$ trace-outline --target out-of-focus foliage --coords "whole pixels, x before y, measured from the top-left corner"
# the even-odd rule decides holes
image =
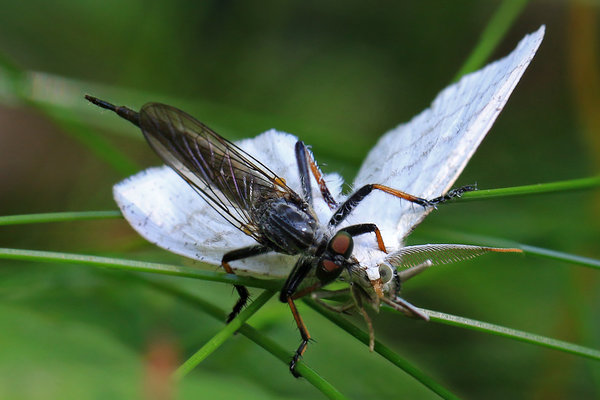
[[[61,78],[51,92],[35,78],[27,90],[66,110],[75,110],[89,129],[102,127],[102,138],[142,166],[159,163],[133,127],[83,102],[84,92],[137,108],[147,101],[166,101],[189,112],[231,139],[253,136],[269,128],[292,132],[309,144],[325,171],[339,171],[349,181],[370,147],[384,131],[420,112],[457,73],[500,3],[494,2],[301,2],[252,2],[35,1],[3,3],[0,9],[0,56],[23,70]],[[176,299],[128,279],[127,275],[82,267],[2,261],[0,270],[0,398],[154,398],[163,391],[164,371],[176,366],[217,332],[223,325]],[[523,35],[546,23],[546,39],[505,109],[457,184],[478,183],[480,188],[512,186],[597,175],[600,165],[600,88],[598,7],[591,2],[530,2],[493,55],[496,59],[509,52]],[[407,283],[403,295],[416,305],[491,322],[593,347],[600,348],[598,273],[575,266],[531,257],[492,254],[482,259],[434,269]],[[599,397],[599,364],[570,355],[469,331],[411,320],[385,313],[373,316],[377,337],[459,395],[472,398]],[[110,187],[123,176],[74,136],[11,94],[10,78],[5,64],[0,70],[0,215],[55,211],[114,209]],[[599,259],[600,205],[598,190],[440,206],[410,238],[411,243],[462,242],[445,231],[478,233]],[[317,390],[290,375],[286,366],[238,334],[199,366],[172,395],[181,398],[314,398]],[[301,306],[302,315],[316,341],[310,345],[304,360],[350,398],[429,398],[433,394],[309,309]],[[0,246],[110,255],[153,261],[189,263],[143,242],[123,220],[13,226],[0,228]],[[273,301],[249,321],[292,352],[300,341],[287,307]],[[235,298],[229,285],[170,278],[171,282],[229,309]]]

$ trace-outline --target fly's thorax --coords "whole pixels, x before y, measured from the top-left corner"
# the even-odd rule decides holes
[[[321,237],[318,221],[307,203],[303,201],[291,201],[283,197],[276,198],[266,199],[254,212],[259,228],[261,234],[268,242],[264,244],[270,247],[275,251],[287,254],[292,254],[305,253],[309,249],[315,245],[315,241]]]

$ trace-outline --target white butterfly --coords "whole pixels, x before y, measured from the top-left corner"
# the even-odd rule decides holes
[[[408,314],[427,319],[427,315],[398,296],[401,282],[430,266],[469,258],[491,251],[518,251],[463,245],[426,245],[403,247],[404,238],[437,204],[462,192],[449,190],[490,128],[539,47],[546,29],[542,26],[538,31],[526,36],[511,54],[462,79],[442,91],[427,110],[384,135],[368,155],[352,186],[358,190],[348,196],[341,194],[342,178],[336,174],[321,174],[309,150],[292,135],[272,130],[255,137],[231,144],[188,115],[172,107],[150,103],[137,112],[86,96],[92,103],[116,112],[141,128],[150,144],[170,167],[151,168],[114,185],[114,196],[125,218],[146,239],[170,251],[211,264],[223,265],[227,271],[269,278],[287,278],[280,299],[289,303],[304,339],[291,362],[292,373],[296,361],[303,353],[309,338],[292,300],[315,290],[339,277],[350,282],[354,303],[371,325],[362,304],[366,302],[378,308],[380,300]],[[244,287],[236,286],[243,300],[237,303],[230,318],[239,312],[247,294]],[[396,267],[406,269],[398,275]]]

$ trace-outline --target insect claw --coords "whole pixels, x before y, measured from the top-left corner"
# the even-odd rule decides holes
[[[422,207],[426,209],[429,208],[437,209],[437,204],[440,202],[436,202],[435,199],[433,200],[427,200],[420,204]]]
[[[246,287],[241,285],[234,285],[235,290],[238,292],[239,298],[229,315],[227,316],[226,321],[227,324],[231,322],[241,311],[246,305],[250,295]]]
[[[421,206],[426,209],[429,207],[434,207],[434,203],[432,201],[425,199],[420,199],[420,200],[413,202]]]
[[[290,371],[295,378],[301,378],[302,376],[301,374],[296,371],[296,365],[300,357],[302,357],[297,354],[295,354],[290,363],[289,367]]]

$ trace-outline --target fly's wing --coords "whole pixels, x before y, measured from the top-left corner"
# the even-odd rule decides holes
[[[197,120],[179,109],[164,104],[150,103],[143,106],[140,112],[140,126],[144,135],[157,154],[203,197],[205,201],[230,223],[259,242],[261,239],[258,228],[252,219],[252,210],[256,208],[257,203],[268,198],[285,195],[299,202],[303,201],[295,192],[285,185],[284,181],[259,161],[219,135]]]
[[[433,102],[431,107],[404,124],[385,134],[367,156],[353,184],[355,188],[371,183],[383,184],[423,198],[434,198],[447,192],[451,187],[490,128],[539,47],[544,35],[545,29],[543,25],[539,30],[523,38],[515,50],[506,57],[462,78],[459,82],[444,89]],[[376,223],[381,230],[385,244],[392,252],[400,247],[403,239],[431,210],[408,202],[394,199],[387,194],[374,192],[365,199],[348,219],[347,224],[363,222]]]
[[[113,191],[115,199],[123,214],[130,224],[138,233],[149,241],[165,249],[189,258],[212,264],[219,265],[224,254],[229,251],[256,244],[253,238],[245,234],[228,222],[214,209],[185,181],[169,167],[159,167],[148,169],[128,178],[114,186]],[[244,152],[268,165],[273,173],[286,179],[287,185],[293,190],[300,191],[300,183],[294,153],[294,148],[297,138],[291,135],[271,130],[251,139],[247,139],[235,144]],[[238,273],[264,277],[285,278],[294,266],[296,257],[275,253],[270,253],[237,261],[230,264]],[[317,183],[312,179],[315,210],[321,219],[327,220],[331,213],[326,203],[319,195]],[[325,179],[333,195],[338,196],[341,191],[341,178],[336,175],[326,175]]]

